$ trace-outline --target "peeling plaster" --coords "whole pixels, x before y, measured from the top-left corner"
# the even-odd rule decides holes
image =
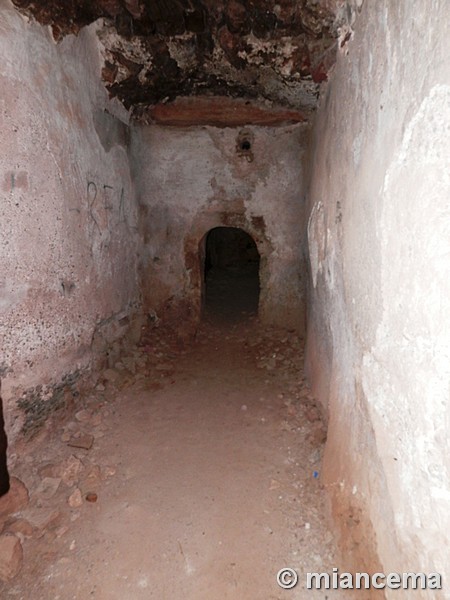
[[[275,105],[311,111],[316,107],[321,84],[326,81],[335,60],[337,46],[343,51],[352,35],[354,20],[362,2],[355,0],[306,0],[301,3],[278,3],[274,0],[262,3],[257,0],[245,0],[232,2],[196,0],[188,8],[176,0],[155,0],[151,3],[138,3],[132,6],[124,0],[116,0],[106,3],[94,0],[87,5],[80,0],[61,7],[61,0],[14,0],[15,5],[24,13],[51,27],[56,40],[60,40],[69,33],[77,34],[83,27],[97,20],[97,31],[103,47],[103,80],[111,96],[119,98],[138,120],[142,117],[146,107],[173,100],[180,96],[218,95],[270,102]]]

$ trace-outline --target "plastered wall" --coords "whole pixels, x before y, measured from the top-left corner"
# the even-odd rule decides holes
[[[450,48],[450,4],[445,0],[398,2],[365,2],[346,55],[341,53],[316,119],[310,181],[308,235],[310,267],[307,360],[310,380],[330,419],[323,478],[348,551],[353,552],[357,566],[380,566],[386,572],[422,571],[443,573],[447,592],[387,590],[386,598],[449,598],[450,533],[450,308],[450,66],[448,59]]]
[[[185,321],[198,322],[201,308],[202,264],[202,243],[207,232],[217,226],[241,227],[254,238],[261,256],[260,273],[261,289],[259,315],[263,321],[303,331],[305,315],[305,265],[302,240],[304,228],[304,205],[302,164],[307,129],[303,124],[268,128],[258,127],[234,128],[192,127],[183,129],[157,126],[135,126],[132,133],[132,151],[134,174],[140,207],[140,224],[143,243],[140,266],[145,307],[161,316],[168,312],[178,320],[179,330]],[[243,140],[250,141],[250,150],[241,152],[240,145]]]
[[[26,22],[6,0],[0,0],[0,90],[0,372],[10,440],[22,425],[25,412],[29,421],[43,416],[91,365],[94,357],[92,341],[102,329],[114,329],[119,334],[139,298],[136,271],[137,235],[137,215],[127,156],[128,132],[125,113],[109,103],[99,78],[100,66],[94,24],[77,37],[69,36],[57,45],[46,28]],[[20,399],[23,410],[16,410]]]

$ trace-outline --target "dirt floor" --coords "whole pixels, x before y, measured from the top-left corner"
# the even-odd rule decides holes
[[[100,600],[261,600],[318,598],[343,599],[345,592],[305,590],[306,571],[329,571],[339,563],[333,537],[328,525],[320,473],[325,430],[302,373],[303,343],[293,332],[261,327],[253,317],[245,323],[204,323],[192,344],[181,349],[175,337],[155,327],[132,352],[103,373],[94,395],[83,399],[73,415],[53,420],[31,443],[18,449],[19,455],[13,474],[23,481],[31,494],[28,507],[7,519],[3,530],[14,532],[22,541],[24,552],[23,568],[13,580],[0,586],[0,597],[27,600],[77,600],[89,598]],[[298,570],[299,584],[292,590],[281,589],[276,582],[277,571],[288,566]]]

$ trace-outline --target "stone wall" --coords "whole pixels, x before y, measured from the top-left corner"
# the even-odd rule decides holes
[[[380,561],[383,571],[436,571],[445,574],[448,587],[450,512],[450,411],[449,394],[450,372],[449,264],[450,250],[450,94],[449,37],[450,4],[445,0],[401,2],[365,2],[346,54],[341,54],[316,118],[310,189],[308,234],[311,276],[310,280],[307,363],[314,390],[329,414],[329,432],[325,460],[324,480],[348,550],[354,552],[358,568]],[[387,591],[386,598],[410,598],[411,591]],[[436,597],[431,592],[413,592],[415,598]]]
[[[141,255],[141,269],[144,306],[160,315],[168,313],[179,321],[180,329],[184,322],[197,323],[201,311],[204,241],[209,230],[221,226],[239,227],[251,235],[256,243],[261,257],[260,270],[261,289],[259,313],[263,321],[303,330],[305,314],[305,266],[301,236],[304,229],[304,207],[302,161],[305,145],[306,125],[233,128],[200,127],[178,128],[137,125],[132,130],[132,158],[140,209],[141,233],[144,243]]]
[[[0,54],[2,58],[0,106],[0,313],[0,373],[9,432],[15,434],[22,427],[24,411],[28,422],[41,419],[60,404],[63,396],[90,367],[94,356],[92,341],[104,335],[119,335],[138,302],[136,267],[137,240],[136,211],[127,155],[128,126],[126,111],[110,103],[100,81],[100,60],[94,25],[82,31],[78,37],[69,36],[56,45],[47,28],[29,23],[15,11],[7,0],[0,0]],[[19,402],[23,411],[15,411]]]

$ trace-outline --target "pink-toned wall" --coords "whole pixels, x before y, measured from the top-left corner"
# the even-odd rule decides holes
[[[94,24],[77,37],[69,36],[59,44],[55,44],[47,28],[28,22],[15,11],[7,0],[0,0],[0,7],[0,132],[0,373],[9,434],[12,439],[22,426],[25,411],[30,419],[38,418],[60,400],[64,385],[70,388],[89,371],[95,357],[92,345],[94,336],[120,335],[126,316],[134,311],[139,299],[136,271],[137,241],[136,210],[127,154],[128,127],[126,113],[117,106],[110,104],[100,80],[100,62]],[[21,398],[23,410],[17,411],[17,403]]]
[[[162,316],[168,305],[182,327],[182,319],[199,320],[202,269],[201,260],[201,243],[208,231],[214,227],[227,226],[242,228],[254,238],[261,256],[260,271],[261,288],[259,314],[262,321],[304,331],[306,266],[304,258],[305,236],[305,214],[303,160],[308,137],[308,125],[299,124],[279,127],[188,127],[180,128],[138,125],[132,129],[132,158],[141,213],[140,224],[143,242],[141,252],[141,269],[144,306]],[[238,143],[247,138],[252,148],[248,153],[242,152]]]
[[[441,572],[448,591],[450,556],[450,402],[450,309],[450,167],[450,35],[450,4],[445,0],[398,2],[381,0],[364,3],[353,37],[341,53],[316,118],[309,193],[310,213],[308,228],[310,279],[307,361],[314,392],[330,415],[323,480],[333,502],[333,510],[348,548],[356,556],[356,567],[381,565],[383,572]],[[387,590],[387,598],[449,598],[448,592]]]

